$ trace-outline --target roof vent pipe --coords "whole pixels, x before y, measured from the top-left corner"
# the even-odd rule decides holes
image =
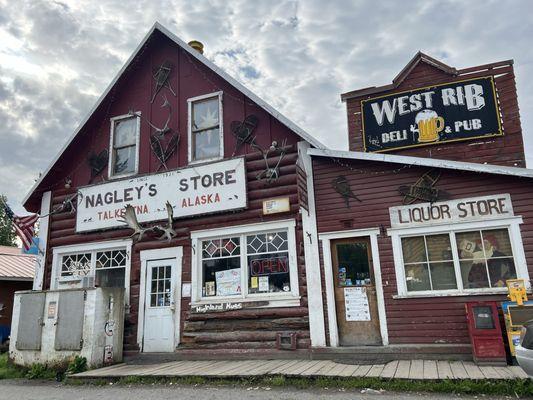
[[[204,46],[201,42],[196,40],[191,40],[193,41],[188,42],[188,45],[201,54],[203,54]]]

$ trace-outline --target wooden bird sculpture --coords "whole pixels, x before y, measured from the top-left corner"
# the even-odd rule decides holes
[[[350,198],[354,199],[360,202],[361,201],[353,192],[345,176],[339,176],[332,181],[332,185],[335,191],[341,195],[344,199],[346,203],[346,207],[349,207],[349,202]]]

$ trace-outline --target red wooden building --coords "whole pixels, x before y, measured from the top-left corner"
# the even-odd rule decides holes
[[[124,347],[125,353],[209,350],[215,352],[239,349],[276,351],[281,345],[303,349],[324,343],[323,320],[309,321],[308,308],[312,306],[322,309],[318,259],[308,261],[311,238],[316,238],[306,193],[310,159],[306,152],[308,147],[323,148],[320,143],[207,59],[199,42],[186,43],[156,23],[24,200],[25,207],[44,216],[41,221],[42,267],[37,272],[35,289],[58,289],[91,286],[120,286],[126,289]],[[313,264],[315,272],[305,272]]]
[[[400,351],[471,355],[464,303],[471,301],[506,300],[505,280],[513,278],[524,278],[528,286],[533,262],[533,236],[530,228],[533,218],[531,203],[533,171],[526,168],[512,63],[508,61],[459,70],[448,66],[419,52],[389,85],[358,90],[341,95],[347,106],[350,152],[311,149],[317,224],[321,246],[321,270],[327,343],[331,347],[370,345],[387,345]],[[402,350],[404,344],[412,346]]]

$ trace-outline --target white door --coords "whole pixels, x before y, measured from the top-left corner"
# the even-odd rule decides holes
[[[175,298],[176,289],[180,283],[176,259],[152,260],[147,261],[146,276],[145,310],[143,352],[173,352],[176,346],[175,339],[175,322],[178,317],[179,311],[179,306],[176,310],[176,304],[180,300]]]

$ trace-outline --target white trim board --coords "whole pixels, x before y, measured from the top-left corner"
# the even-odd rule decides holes
[[[193,57],[199,61],[221,77],[268,113],[305,140],[315,147],[320,148],[325,148],[324,145],[265,101],[255,94],[208,59],[190,46],[158,22],[156,22],[145,36],[97,101],[84,118],[74,132],[61,148],[60,150],[24,198],[21,204],[25,204],[33,193],[38,187],[48,174],[64,152],[107,96],[115,84],[142,49],[150,37],[156,30],[160,32],[170,39]]]
[[[388,332],[385,309],[383,288],[381,274],[381,268],[377,238],[379,231],[378,227],[371,229],[360,229],[354,230],[323,233],[319,234],[319,238],[322,242],[323,258],[325,278],[329,331],[330,347],[339,347],[339,340],[334,290],[334,282],[332,266],[331,244],[331,240],[340,239],[362,237],[370,237],[371,248],[375,281],[378,312],[382,342],[384,346],[388,345]]]
[[[142,353],[143,349],[144,323],[146,288],[146,274],[148,261],[154,261],[168,259],[176,259],[177,263],[176,280],[174,294],[175,309],[174,314],[174,349],[180,344],[181,305],[182,262],[183,247],[174,247],[158,249],[144,250],[140,251],[140,258],[141,262],[138,315],[137,338],[137,342]]]
[[[322,288],[317,227],[315,203],[313,172],[311,157],[307,154],[307,150],[310,146],[308,142],[300,141],[298,144],[299,162],[306,175],[306,182],[308,202],[308,210],[305,210],[301,205],[299,210],[302,218],[302,224],[304,247],[304,253],[306,277],[308,302],[308,306],[310,337],[312,347],[326,347],[326,339],[325,324],[322,293]]]
[[[409,165],[414,166],[419,166],[457,170],[491,174],[533,178],[533,169],[503,166],[456,161],[428,158],[395,155],[391,154],[371,153],[322,149],[316,149],[310,148],[307,153],[312,156],[339,158],[375,162],[384,162]]]
[[[38,245],[39,252],[36,256],[35,261],[35,270],[33,282],[33,290],[42,290],[44,279],[44,272],[46,263],[48,236],[49,238],[49,227],[51,203],[51,191],[47,191],[42,194],[40,214],[44,216],[40,218],[38,236],[39,240]]]

